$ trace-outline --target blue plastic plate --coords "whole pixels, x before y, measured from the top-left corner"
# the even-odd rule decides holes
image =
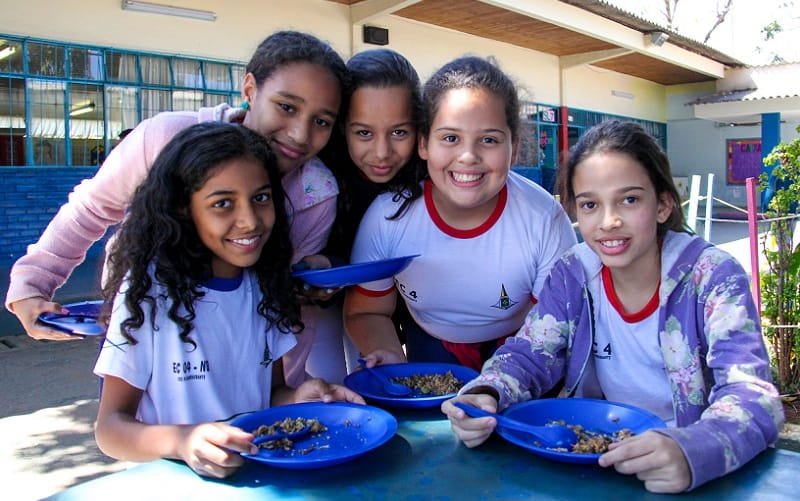
[[[660,418],[649,412],[630,405],[595,399],[573,398],[554,398],[528,401],[511,406],[502,413],[510,418],[534,425],[545,425],[555,420],[563,420],[566,425],[581,425],[588,431],[610,435],[624,428],[631,430],[636,436],[652,428],[665,428],[666,424]],[[561,462],[585,464],[596,464],[600,454],[563,452],[536,446],[532,437],[497,426],[497,432],[501,437],[540,456]]]
[[[392,277],[407,267],[410,262],[419,255],[407,256],[341,266],[332,268],[308,270],[293,272],[293,276],[301,279],[309,284],[319,288],[339,288]]]
[[[237,417],[231,421],[231,425],[239,427],[248,432],[252,432],[261,425],[270,425],[282,419],[298,417],[316,419],[327,427],[327,431],[297,440],[290,451],[261,449],[257,455],[241,454],[246,458],[272,466],[290,469],[311,469],[331,466],[355,459],[382,445],[395,435],[398,425],[396,419],[386,411],[372,406],[340,402],[328,403],[313,402],[288,405],[271,408]]]
[[[71,334],[87,336],[95,336],[103,334],[106,330],[105,326],[97,324],[96,321],[99,315],[103,304],[103,300],[96,300],[63,305],[69,310],[69,314],[65,314],[45,313],[39,316],[39,321],[47,325]]]
[[[437,407],[444,401],[456,395],[454,393],[438,396],[433,396],[415,391],[410,396],[402,397],[393,396],[385,392],[382,383],[368,372],[364,370],[357,370],[344,378],[344,385],[358,393],[367,400],[377,405],[400,408],[424,408]],[[408,377],[416,375],[443,374],[452,371],[453,375],[463,383],[467,383],[478,376],[477,372],[470,368],[454,364],[438,363],[420,363],[389,364],[376,366],[374,369],[384,374],[389,378],[398,377]]]

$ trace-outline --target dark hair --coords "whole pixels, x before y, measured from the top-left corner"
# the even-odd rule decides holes
[[[346,64],[347,69],[350,73],[350,81],[344,92],[349,99],[356,90],[365,87],[385,88],[392,87],[405,87],[411,95],[412,113],[412,118],[415,124],[420,123],[423,115],[423,110],[419,75],[409,61],[402,55],[390,49],[373,49],[358,53],[351,57]]]
[[[589,129],[571,149],[566,164],[559,169],[557,187],[564,208],[574,216],[574,207],[575,195],[572,183],[577,166],[591,155],[602,152],[617,152],[629,155],[633,158],[645,169],[657,195],[668,194],[673,200],[672,212],[666,221],[658,225],[658,235],[663,236],[667,230],[679,231],[687,231],[679,195],[673,180],[668,159],[665,153],[650,135],[638,123],[615,120],[608,120]]]
[[[152,320],[155,316],[158,300],[168,299],[168,317],[179,326],[181,340],[194,344],[189,336],[195,316],[194,303],[204,295],[199,286],[212,276],[212,253],[201,241],[190,214],[190,199],[222,164],[239,159],[252,160],[262,165],[269,175],[276,219],[269,238],[258,260],[251,268],[257,278],[262,295],[257,311],[281,330],[288,331],[300,326],[299,306],[294,303],[293,285],[289,270],[292,253],[284,204],[284,195],[273,153],[260,135],[242,126],[207,121],[182,130],[164,146],[143,183],[136,190],[127,215],[117,233],[108,257],[108,279],[102,291],[109,305],[122,286],[126,288],[125,304],[131,315],[119,325],[123,335],[132,343],[136,342],[130,333],[144,324],[143,302],[149,305]],[[153,278],[166,288],[168,298],[153,297]],[[186,313],[180,314],[181,306]]]
[[[506,120],[512,135],[512,140],[516,141],[519,135],[520,119],[520,107],[517,89],[513,81],[500,69],[492,58],[486,59],[473,56],[466,56],[455,59],[443,66],[426,82],[423,92],[423,100],[426,113],[420,128],[422,134],[428,135],[434,118],[438,112],[439,106],[444,94],[449,91],[463,88],[488,90],[502,99],[505,104]]]
[[[354,92],[363,87],[385,88],[392,87],[404,87],[409,91],[413,123],[418,129],[423,117],[423,109],[419,75],[413,66],[404,56],[390,49],[374,49],[361,52],[350,58],[347,63],[351,81],[346,93],[348,103]],[[407,165],[402,167],[382,191],[392,191],[395,195],[395,200],[404,200],[397,211],[388,219],[395,219],[404,213],[410,203],[422,195],[421,181],[427,173],[415,147]]]
[[[369,203],[381,192],[393,192],[395,201],[402,201],[400,207],[387,219],[396,219],[404,213],[412,201],[422,196],[421,180],[426,177],[427,171],[415,148],[408,163],[401,168],[391,180],[384,184],[375,184],[365,180],[349,155],[344,132],[345,119],[332,138],[327,149],[320,155],[324,162],[334,168],[341,192],[337,201],[337,220],[333,228],[326,251],[348,259],[359,223]],[[349,85],[345,90],[344,100],[347,104],[347,114],[352,96],[360,88],[369,87],[380,88],[403,87],[408,90],[411,101],[412,121],[417,128],[423,116],[423,110],[419,76],[413,66],[404,56],[390,49],[373,49],[354,54],[345,65],[350,73]]]
[[[339,82],[342,90],[346,89],[348,85],[348,73],[343,60],[339,54],[327,43],[310,34],[294,31],[276,31],[261,42],[253,54],[246,68],[246,72],[252,73],[258,86],[268,79],[277,69],[293,63],[310,63],[327,68]]]

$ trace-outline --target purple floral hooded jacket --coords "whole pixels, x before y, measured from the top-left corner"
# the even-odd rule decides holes
[[[657,430],[677,441],[686,456],[692,476],[691,489],[739,468],[778,439],[778,431],[783,419],[782,403],[771,381],[769,360],[761,333],[760,320],[750,292],[748,278],[741,266],[732,256],[702,239],[685,233],[667,232],[662,246],[662,278],[659,295],[658,336],[664,363],[665,377],[669,378],[677,427]],[[565,396],[604,398],[594,372],[592,353],[594,322],[593,298],[600,298],[601,260],[584,242],[572,248],[554,265],[537,305],[532,309],[520,331],[506,342],[483,367],[481,375],[463,388],[462,393],[480,391],[478,387],[491,387],[499,393],[499,411],[514,403],[539,397],[563,380]]]

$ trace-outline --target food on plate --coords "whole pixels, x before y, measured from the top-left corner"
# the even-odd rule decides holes
[[[297,417],[297,418],[286,417],[269,425],[262,425],[252,432],[255,437],[263,435],[271,435],[279,432],[290,433],[299,431],[306,427],[309,427],[309,434],[315,434],[327,431],[327,427],[317,419]],[[285,438],[267,441],[259,444],[259,448],[272,449],[282,449],[286,451],[292,450],[294,443],[291,439]]]
[[[567,424],[562,420],[553,420],[547,424],[553,424],[566,425],[578,435],[578,440],[569,450],[565,448],[553,448],[552,450],[563,452],[571,452],[581,454],[601,454],[607,452],[609,444],[613,442],[618,442],[630,437],[635,436],[631,429],[625,428],[619,430],[611,434],[599,433],[586,430],[580,425],[573,425]]]
[[[464,383],[453,375],[452,370],[442,374],[416,374],[406,377],[391,377],[392,382],[402,384],[423,394],[427,394],[439,396],[454,393],[462,387]]]

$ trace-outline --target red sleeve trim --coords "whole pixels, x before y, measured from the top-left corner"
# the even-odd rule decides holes
[[[357,285],[352,287],[353,290],[363,295],[370,297],[383,297],[388,295],[394,292],[394,287],[386,290],[380,291],[375,291],[364,288]]]

